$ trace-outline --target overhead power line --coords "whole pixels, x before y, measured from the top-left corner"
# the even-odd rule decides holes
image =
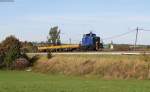
[[[132,30],[129,31],[118,35],[116,35],[109,37],[102,39],[104,40],[108,40],[118,38],[124,36],[133,32],[135,32],[135,30],[130,31]]]
[[[150,30],[141,29],[143,30],[141,31],[149,31],[150,33]]]

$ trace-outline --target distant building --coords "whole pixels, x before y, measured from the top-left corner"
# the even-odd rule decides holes
[[[112,44],[110,44],[110,49],[113,50],[114,49],[114,45]]]
[[[112,41],[110,41],[112,42],[108,44],[104,44],[104,49],[110,50],[114,50],[114,46],[115,47]]]
[[[113,41],[111,41],[110,45],[110,49],[113,50],[114,48]]]

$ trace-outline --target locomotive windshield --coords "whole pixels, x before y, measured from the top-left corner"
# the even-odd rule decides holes
[[[91,31],[88,35],[87,33],[86,36],[96,37],[96,34],[92,33]]]

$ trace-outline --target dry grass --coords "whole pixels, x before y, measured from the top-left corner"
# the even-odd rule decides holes
[[[46,73],[56,73],[68,75],[94,75],[99,76],[103,78],[112,79],[127,79],[131,78],[140,79],[149,79],[150,77],[150,56],[144,55],[138,56],[132,55],[128,56],[130,55],[56,55],[51,59],[47,61],[43,62],[42,60],[37,62],[34,67],[33,69],[36,71]]]

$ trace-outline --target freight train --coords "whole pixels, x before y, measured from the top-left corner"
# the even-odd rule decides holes
[[[71,51],[95,51],[102,50],[103,48],[103,43],[100,37],[95,34],[91,32],[90,33],[83,35],[83,36],[82,40],[80,44],[71,44],[63,45],[59,45],[53,46],[55,45],[45,46],[38,46],[38,51],[43,52],[51,51],[52,52],[56,52]]]

